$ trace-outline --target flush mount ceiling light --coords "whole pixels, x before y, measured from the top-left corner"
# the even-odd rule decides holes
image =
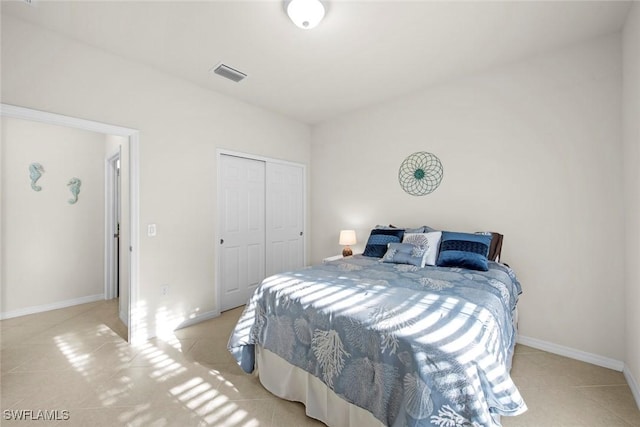
[[[295,25],[303,29],[310,29],[316,27],[324,17],[325,13],[325,8],[319,0],[291,0],[286,6],[286,10],[288,15]]]

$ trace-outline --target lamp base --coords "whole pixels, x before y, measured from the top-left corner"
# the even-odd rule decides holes
[[[343,249],[342,253],[343,257],[353,256],[352,255],[354,254],[349,246],[347,246]]]

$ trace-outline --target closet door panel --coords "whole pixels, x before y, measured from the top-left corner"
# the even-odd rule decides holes
[[[266,269],[267,275],[298,269],[304,267],[304,171],[302,167],[294,165],[275,163],[267,163],[267,194],[266,203],[267,211],[266,226],[267,236]]]
[[[220,160],[220,188],[222,205],[220,209],[220,262],[221,310],[225,310],[245,304],[253,291],[265,276],[265,162],[226,155],[221,155]]]

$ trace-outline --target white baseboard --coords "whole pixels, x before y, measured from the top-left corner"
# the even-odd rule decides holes
[[[210,312],[205,312],[194,317],[190,318],[179,324],[176,328],[176,330],[184,328],[204,321],[215,318],[221,315],[219,311],[208,311]]]
[[[640,410],[640,387],[637,381],[634,377],[626,364],[623,371],[625,377],[634,397],[636,404]]]
[[[614,359],[586,352],[568,347],[537,339],[519,335],[517,339],[518,343],[532,347],[541,350],[556,354],[603,367],[622,372],[624,368],[624,362]]]
[[[104,300],[104,294],[97,294],[69,300],[61,301],[53,303],[19,309],[0,313],[0,320],[48,311],[59,309],[81,304]]]

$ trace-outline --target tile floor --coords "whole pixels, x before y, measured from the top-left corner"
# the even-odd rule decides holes
[[[127,332],[117,318],[117,302],[104,301],[0,321],[1,426],[49,425],[68,426],[174,426],[184,427],[211,425],[225,427],[256,426],[323,426],[320,422],[306,417],[301,404],[279,400],[263,389],[256,377],[242,373],[226,350],[228,336],[240,313],[239,308],[223,313],[220,317],[175,332],[169,340],[154,339],[138,347],[131,346],[121,337]],[[529,407],[529,411],[521,416],[503,418],[504,427],[522,426],[541,427],[568,426],[640,426],[640,412],[621,373],[518,345],[514,359],[513,377]],[[35,419],[39,410],[57,411],[58,421],[21,421],[6,419],[20,410],[31,410]]]

